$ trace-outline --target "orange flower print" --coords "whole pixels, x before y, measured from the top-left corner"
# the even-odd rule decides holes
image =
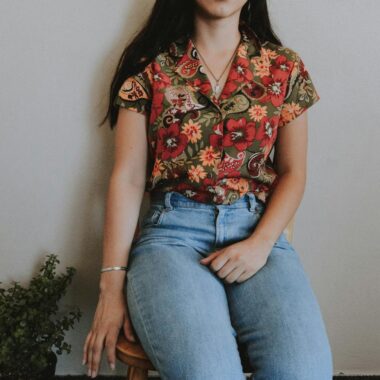
[[[155,177],[160,176],[163,171],[164,171],[165,167],[163,164],[162,160],[158,159],[156,161],[155,159],[154,165],[152,171],[152,175]]]
[[[188,176],[191,181],[199,183],[201,179],[203,179],[205,178],[207,174],[203,167],[201,165],[197,165],[196,167],[193,165],[192,164],[188,171]]]
[[[260,122],[263,117],[267,116],[267,106],[256,105],[252,105],[248,110],[249,113],[251,118],[255,121]]]
[[[203,149],[201,150],[199,155],[200,159],[201,162],[203,166],[215,166],[218,164],[216,163],[220,161],[220,152],[216,151],[215,150],[212,146],[210,146]]]
[[[276,59],[278,57],[278,53],[272,49],[262,48],[261,53],[262,56],[264,60],[266,60],[268,63],[274,59]]]
[[[269,60],[261,58],[262,57],[255,57],[257,58],[253,58],[252,61],[253,62],[256,75],[260,77],[261,78],[270,75],[270,64]]]
[[[281,117],[280,121],[279,126],[281,126],[286,123],[291,121],[301,114],[304,109],[297,103],[293,102],[289,103],[284,103],[281,113]]]
[[[182,129],[184,134],[188,137],[189,142],[195,143],[202,138],[202,134],[201,125],[195,121],[195,124],[191,118],[187,123],[185,123]]]
[[[248,192],[249,186],[247,179],[243,178],[228,178],[226,181],[227,186],[231,187],[232,189],[236,190],[241,194]]]

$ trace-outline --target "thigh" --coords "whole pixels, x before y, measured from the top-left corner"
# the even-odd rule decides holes
[[[235,336],[236,333],[231,324],[229,316],[227,299],[223,285],[215,275],[199,263],[202,256],[190,246],[182,243],[176,243],[173,238],[165,240],[165,236],[159,236],[156,229],[155,239],[145,239],[134,245],[130,253],[129,268],[126,279],[126,294],[130,319],[144,349],[162,378],[171,380],[180,379],[202,380],[206,379],[231,380],[240,380],[245,378],[243,374]]]
[[[239,341],[245,347],[245,351],[252,367],[255,380],[269,379],[274,380],[331,380],[333,374],[331,350],[320,308],[308,278],[298,254],[283,234],[272,250],[264,267],[243,283],[235,283],[225,285],[230,309],[231,321],[237,332]]]

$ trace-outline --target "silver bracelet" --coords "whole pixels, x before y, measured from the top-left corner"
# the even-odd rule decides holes
[[[114,267],[109,267],[103,268],[99,271],[102,272],[103,272],[115,270],[125,270],[125,271],[127,270],[127,266],[112,266]]]

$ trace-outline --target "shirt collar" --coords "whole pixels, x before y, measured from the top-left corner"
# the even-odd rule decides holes
[[[262,44],[259,38],[253,29],[249,25],[245,24],[240,24],[239,29],[241,33],[240,46],[241,51],[247,51],[248,56],[250,57],[256,53],[261,52]],[[192,49],[195,47],[189,35],[185,35],[180,37],[173,41],[169,45],[169,54],[174,57],[179,59],[177,62],[178,65],[180,60],[182,56],[191,54]]]
[[[225,87],[222,92],[220,99],[216,100],[213,96],[213,92],[209,81],[206,74],[198,70],[201,63],[195,47],[191,38],[187,35],[181,37],[172,42],[169,46],[169,54],[177,58],[173,66],[174,71],[184,79],[188,85],[197,89],[219,108],[222,104],[235,95],[242,88],[247,86],[251,89],[254,69],[252,57],[261,53],[262,44],[254,31],[246,24],[240,24],[239,28],[241,35],[238,51],[234,58],[232,65]]]

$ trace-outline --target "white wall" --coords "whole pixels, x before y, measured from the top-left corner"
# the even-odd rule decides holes
[[[72,353],[59,356],[57,374],[85,374],[85,368],[81,364],[83,342],[91,324],[98,294],[104,203],[112,163],[113,134],[106,125],[101,128],[96,126],[105,111],[108,87],[118,58],[127,40],[149,11],[152,1],[90,0],[55,2],[44,0],[1,0],[0,5],[0,71],[1,79],[0,100],[1,132],[0,145],[1,195],[0,232],[0,281],[6,283],[14,279],[26,284],[35,273],[46,253],[57,253],[61,260],[60,271],[70,264],[77,268],[77,273],[63,304],[78,304],[85,314],[74,330],[67,333],[67,339],[72,345]],[[380,164],[378,149],[380,144],[379,119],[380,62],[378,17],[380,4],[377,0],[350,0],[271,0],[270,6],[274,28],[284,43],[300,53],[321,96],[321,101],[309,111],[309,163],[307,189],[296,219],[294,245],[301,256],[322,308],[333,349],[335,373],[380,373],[379,270],[379,214]],[[110,373],[104,354],[101,374]],[[118,373],[123,374],[123,367],[118,363]]]

